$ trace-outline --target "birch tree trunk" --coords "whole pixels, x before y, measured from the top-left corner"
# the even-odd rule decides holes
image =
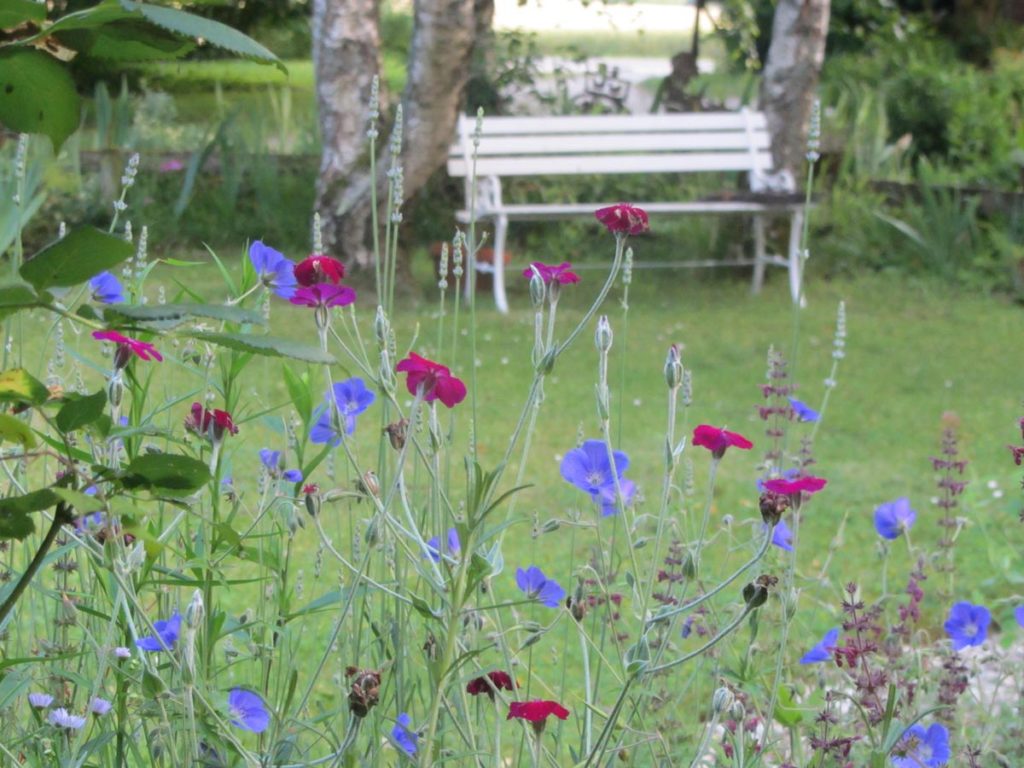
[[[764,69],[760,98],[761,109],[765,112],[772,141],[772,152],[776,171],[787,170],[799,179],[806,152],[807,128],[825,53],[825,45],[830,13],[830,0],[779,0],[774,13],[771,43]]]

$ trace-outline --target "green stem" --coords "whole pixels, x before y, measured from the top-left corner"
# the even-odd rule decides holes
[[[0,627],[4,624],[6,618],[41,566],[50,548],[54,542],[62,526],[69,521],[67,509],[62,502],[57,507],[51,524],[32,560],[0,607]]]

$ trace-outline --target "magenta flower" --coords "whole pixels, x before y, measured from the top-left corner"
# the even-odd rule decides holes
[[[764,487],[767,491],[781,495],[790,496],[798,496],[802,493],[813,494],[823,489],[827,485],[827,480],[812,476],[805,476],[792,480],[781,478],[772,479],[764,482]]]
[[[297,288],[289,300],[293,304],[316,308],[348,305],[356,301],[356,292],[351,287],[338,284],[320,283],[309,286],[304,286]]]
[[[616,233],[624,233],[635,235],[648,231],[649,227],[649,221],[647,213],[641,209],[626,203],[621,203],[600,209],[595,212],[595,216],[599,222],[605,225],[609,232]]]
[[[452,375],[448,367],[422,357],[412,352],[396,365],[396,372],[407,372],[407,389],[414,397],[422,386],[423,399],[429,402],[438,399],[447,407],[451,408],[463,401],[467,393],[465,385],[460,379]]]
[[[548,265],[541,262],[532,262],[530,267],[523,271],[523,276],[528,279],[532,279],[535,269],[545,284],[550,284],[554,282],[561,284],[579,283],[579,276],[571,271],[572,264],[568,262],[563,262],[557,265]]]
[[[108,330],[106,331],[94,331],[92,335],[96,340],[113,342],[117,345],[117,352],[115,356],[115,366],[122,369],[133,354],[145,361],[155,360],[160,363],[164,358],[152,344],[133,339],[115,331]]]
[[[732,432],[725,429],[703,424],[696,427],[693,434],[693,445],[703,447],[710,451],[715,459],[721,459],[729,447],[734,447],[744,450],[749,450],[753,447],[753,443],[739,433]]]

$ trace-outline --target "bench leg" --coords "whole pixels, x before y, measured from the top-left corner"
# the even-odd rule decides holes
[[[803,226],[804,213],[803,209],[798,209],[792,214],[790,227],[788,260],[789,266],[789,278],[792,301],[802,307],[807,304],[802,292],[803,260],[800,251],[800,243]]]
[[[753,218],[754,242],[754,264],[751,291],[753,295],[759,294],[763,286],[765,270],[767,261],[765,237],[765,224],[764,217],[756,214]]]
[[[493,291],[496,307],[501,314],[508,314],[508,306],[505,288],[505,281],[504,256],[508,224],[508,217],[501,215],[496,218],[494,247],[493,251],[494,255]]]

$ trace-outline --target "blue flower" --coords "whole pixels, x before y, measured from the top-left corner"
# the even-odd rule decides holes
[[[285,299],[291,299],[296,289],[297,281],[294,275],[294,263],[289,260],[281,253],[259,241],[255,241],[251,245],[249,251],[249,258],[262,284],[273,289],[274,293]]]
[[[948,731],[943,725],[936,723],[927,728],[919,723],[912,726],[905,731],[899,743],[893,748],[892,763],[897,768],[939,768],[947,763],[951,756]]]
[[[558,607],[566,596],[565,590],[554,580],[546,578],[543,572],[538,567],[531,565],[525,570],[519,568],[516,572],[516,581],[520,590],[526,593],[528,597],[536,599],[547,607]]]
[[[269,727],[270,715],[266,705],[258,694],[242,688],[235,688],[230,691],[228,698],[228,707],[232,725],[253,733],[261,733]]]
[[[799,421],[806,422],[814,422],[818,421],[820,417],[820,413],[811,408],[801,401],[795,398],[790,397],[788,399],[793,410]]]
[[[778,523],[774,526],[771,543],[776,546],[786,551],[793,551],[793,534],[784,520],[780,519]]]
[[[375,400],[375,394],[366,388],[362,378],[353,378],[333,385],[333,402],[329,392],[325,397],[326,405],[320,407],[314,415],[317,419],[310,431],[310,442],[321,444],[327,443],[335,447],[341,443],[342,433],[339,418],[344,417],[344,434],[352,434],[356,426],[356,416],[365,411]]]
[[[839,633],[839,628],[837,627],[828,631],[822,640],[804,655],[800,660],[800,664],[808,664],[829,661],[832,657],[832,651],[837,645]]]
[[[1017,622],[1024,629],[1024,604],[1015,608],[1014,615]]]
[[[972,604],[968,602],[958,602],[952,606],[948,619],[944,624],[944,628],[951,639],[953,650],[958,651],[966,647],[980,645],[985,641],[987,634],[987,629],[991,619],[991,614],[985,606]]]
[[[93,300],[102,303],[107,304],[120,303],[125,301],[122,285],[114,275],[107,271],[104,271],[89,280],[89,285]]]
[[[182,617],[179,612],[175,611],[170,619],[156,621],[153,625],[156,634],[136,639],[137,647],[145,651],[160,651],[173,649],[180,635]]]
[[[602,516],[614,515],[618,508],[615,484],[617,476],[624,506],[630,504],[635,493],[635,484],[622,475],[629,465],[628,456],[622,451],[613,451],[614,469],[608,455],[608,449],[605,442],[598,440],[588,440],[580,447],[569,451],[563,459],[560,468],[562,476],[566,481],[591,495],[601,508]]]
[[[303,478],[301,470],[297,469],[287,470],[283,470],[283,464],[281,460],[281,451],[275,451],[266,448],[260,450],[259,454],[261,462],[269,471],[270,475],[275,478],[279,476],[291,482],[300,482]]]
[[[447,533],[447,554],[454,557],[458,555],[461,551],[461,545],[456,528],[450,528]],[[427,541],[427,552],[425,556],[429,556],[435,562],[440,562],[441,558],[441,551],[439,538],[435,536]]]
[[[879,535],[886,539],[893,540],[897,538],[903,533],[911,529],[916,519],[916,512],[911,508],[909,498],[901,497],[893,501],[885,503],[877,507],[874,514],[875,528]]]
[[[410,716],[406,713],[400,713],[396,720],[396,724],[391,732],[392,738],[400,749],[410,756],[415,754],[417,750],[418,733],[408,729],[411,721]]]

